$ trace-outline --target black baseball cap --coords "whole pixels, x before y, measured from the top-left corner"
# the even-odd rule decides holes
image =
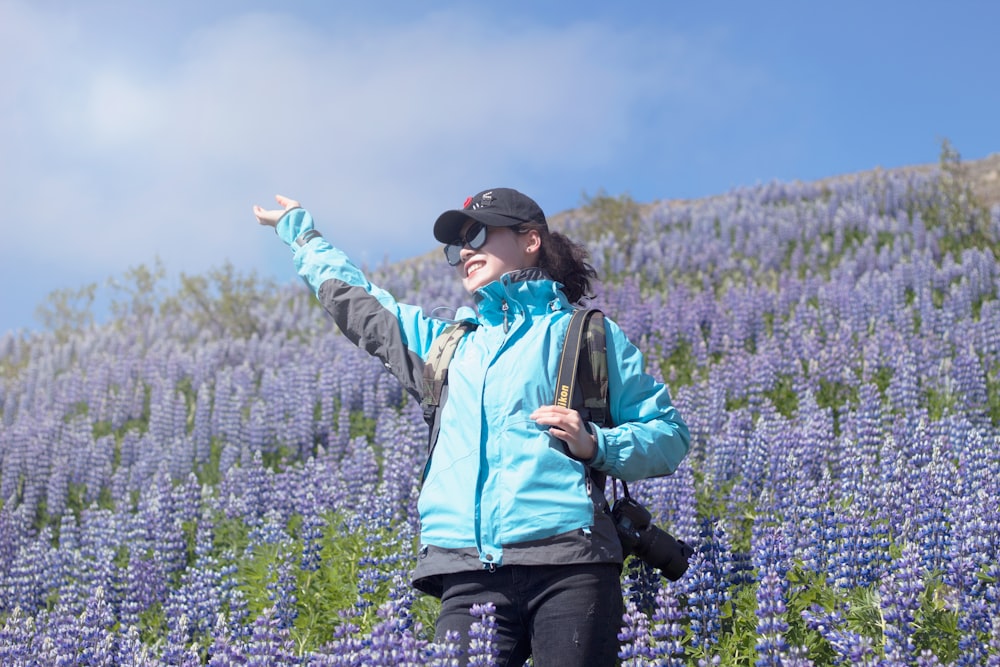
[[[515,189],[507,188],[492,188],[467,198],[462,209],[446,211],[438,217],[434,225],[434,236],[439,242],[447,244],[456,240],[463,225],[470,218],[489,226],[500,226],[509,227],[528,222],[533,222],[548,226],[542,210],[535,201]]]

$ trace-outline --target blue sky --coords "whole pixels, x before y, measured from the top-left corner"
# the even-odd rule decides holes
[[[485,187],[514,186],[535,198],[550,215],[580,205],[584,194],[628,194],[639,202],[696,198],[772,181],[809,180],[874,168],[936,162],[945,138],[969,161],[1000,151],[999,3],[984,0],[956,2],[571,2],[281,2],[176,0],[162,3],[0,0],[0,196],[0,337],[5,331],[40,328],[33,312],[49,292],[120,277],[128,268],[161,260],[169,275],[200,273],[230,262],[238,269],[283,282],[295,279],[287,249],[251,217],[252,204],[271,205],[275,192],[297,198],[313,212],[323,233],[363,265],[420,255],[436,247],[429,231],[435,216]]]

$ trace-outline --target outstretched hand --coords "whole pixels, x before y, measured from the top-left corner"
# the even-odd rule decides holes
[[[274,227],[283,215],[289,210],[300,206],[299,202],[280,195],[276,195],[276,200],[282,209],[267,210],[257,205],[253,205],[253,212],[259,223],[262,225]]]
[[[573,456],[586,461],[592,459],[596,451],[596,438],[588,431],[580,414],[575,410],[554,405],[547,405],[537,409],[529,416],[537,423],[549,427],[550,434],[565,442]]]

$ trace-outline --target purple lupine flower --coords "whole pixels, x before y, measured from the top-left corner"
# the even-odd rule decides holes
[[[732,557],[727,535],[721,523],[704,522],[702,532],[702,543],[689,563],[689,569],[681,581],[684,594],[688,602],[687,610],[690,623],[692,647],[706,652],[718,642],[721,625],[721,609],[730,600],[731,570]]]
[[[653,625],[650,632],[656,647],[655,653],[658,664],[668,667],[682,667],[684,663],[685,650],[683,641],[685,636],[684,616],[678,597],[676,582],[663,582],[656,596],[656,606],[652,616]]]
[[[994,616],[992,622],[989,637],[989,653],[985,664],[988,667],[1000,667],[1000,616]]]
[[[974,423],[985,424],[989,422],[988,408],[989,402],[987,382],[987,374],[984,369],[978,353],[967,344],[959,347],[952,367],[955,391],[962,399],[962,410]]]
[[[142,613],[166,597],[167,580],[160,563],[154,559],[147,558],[137,550],[130,550],[129,561],[122,576],[122,597],[119,613],[120,619],[124,626],[138,625]]]
[[[79,634],[76,639],[76,649],[78,653],[78,664],[89,665],[96,667],[111,667],[116,664],[117,657],[114,636],[111,631],[115,621],[113,613],[105,599],[103,588],[98,588],[88,600],[78,625]]]
[[[64,455],[55,455],[49,463],[50,471],[46,486],[46,497],[47,511],[53,516],[59,516],[63,515],[67,507],[70,479],[70,469],[69,458]]]
[[[223,583],[221,589],[221,597],[228,610],[227,619],[228,623],[227,630],[229,636],[233,641],[245,642],[249,641],[251,629],[249,622],[250,614],[249,605],[245,595],[234,583],[227,583],[232,580],[232,576],[227,576],[227,570],[235,570],[235,566],[225,566],[221,573]]]
[[[912,517],[915,511],[913,504],[914,498],[909,487],[908,469],[914,464],[908,458],[903,443],[895,438],[896,425],[893,426],[894,435],[885,438],[880,452],[877,489],[872,495],[872,507],[875,513],[873,520],[884,524],[899,537],[898,533],[903,525]],[[903,418],[897,416],[897,420]]]
[[[192,524],[196,522],[201,514],[202,489],[195,473],[189,471],[183,476],[176,478],[184,480],[171,489],[170,507],[175,520],[179,520],[183,524]]]
[[[469,633],[470,642],[468,650],[468,667],[493,667],[499,655],[499,648],[495,645],[496,629],[495,607],[493,603],[474,604],[470,609],[470,615],[479,619],[471,625]]]
[[[356,667],[364,664],[368,644],[367,639],[361,637],[359,633],[359,627],[350,619],[349,615],[353,608],[346,613],[342,610],[338,613],[343,622],[336,626],[332,640],[313,655],[309,665],[327,665],[333,667]]]
[[[298,537],[302,544],[302,552],[299,567],[303,572],[314,572],[320,569],[324,535],[324,530],[327,524],[325,519],[314,511],[303,514]]]
[[[390,667],[421,667],[425,664],[423,659],[427,642],[416,637],[413,632],[413,620],[410,614],[410,610],[415,594],[405,586],[401,576],[395,591],[404,591],[400,596],[393,596],[378,608],[376,614],[379,620],[372,629],[367,654],[368,664]]]
[[[177,619],[172,619],[170,629],[167,635],[161,659],[164,664],[187,667],[202,664],[196,646],[191,643],[192,634],[186,614],[181,614]]]
[[[19,607],[15,607],[5,621],[3,626],[0,630],[0,664],[6,665],[10,667],[26,667],[35,664],[35,653],[32,648],[36,637],[35,623],[32,616],[25,615]]]
[[[949,522],[945,510],[945,499],[942,497],[944,486],[931,481],[934,475],[933,471],[931,475],[918,490],[921,495],[922,504],[918,509],[914,520],[916,531],[914,537],[918,544],[925,569],[945,569],[952,548]],[[936,467],[933,463],[931,468]]]
[[[235,641],[229,636],[226,620],[220,615],[217,619],[213,635],[213,642],[208,651],[208,666],[213,667],[240,667],[246,664],[246,659],[242,646],[242,642]]]
[[[788,651],[782,658],[781,663],[782,667],[814,667],[813,661],[809,659],[807,649],[803,647],[791,647]]]
[[[280,627],[280,621],[275,617],[273,608],[265,608],[254,622],[252,635],[246,649],[247,667],[293,667],[301,664],[300,660],[294,656],[294,643],[290,640],[288,630]]]
[[[268,598],[272,602],[274,617],[278,628],[284,630],[291,629],[298,615],[298,599],[297,595],[298,585],[296,574],[298,570],[298,564],[288,551],[288,545],[284,544],[279,547],[277,560],[269,565],[270,576],[267,584]]]
[[[895,565],[895,569],[882,583],[879,588],[881,598],[882,614],[885,622],[884,637],[884,649],[887,657],[902,664],[909,664],[915,659],[914,624],[920,605],[920,597],[924,588],[924,584],[917,547],[911,543],[907,543]]]
[[[941,665],[941,663],[933,652],[925,649],[926,650],[921,651],[915,662],[918,667],[937,667]]]
[[[868,477],[876,472],[878,457],[883,437],[881,400],[877,387],[869,383],[861,385],[859,400],[860,405],[851,419],[847,421],[847,436],[851,443],[844,453],[850,457],[850,462],[843,466],[843,471],[852,473],[844,475],[843,493],[845,497],[864,498],[868,496],[868,489],[873,486],[873,480]]]
[[[182,521],[174,516],[172,482],[165,470],[161,469],[156,475],[147,489],[139,498],[138,513],[145,528],[147,542],[152,549],[154,556],[160,563],[165,575],[170,576],[180,572],[186,566],[187,554],[187,546]]]
[[[960,667],[985,664],[989,656],[989,650],[982,638],[990,635],[994,620],[1000,617],[1000,596],[997,583],[1000,579],[1000,565],[993,561],[970,580],[969,584],[958,590],[958,600],[953,603],[962,613],[958,615],[957,624],[960,633],[958,643],[959,655],[954,664]]]
[[[275,422],[269,414],[269,406],[261,397],[252,401],[246,426],[247,432],[247,438],[246,443],[250,450],[254,454],[275,452],[277,448],[275,441]]]
[[[784,532],[790,552],[795,554],[805,571],[820,572],[828,570],[828,553],[823,539],[824,529],[832,512],[829,506],[830,483],[825,483],[821,480],[813,484],[804,484],[800,494],[800,500],[797,506],[783,517]]]
[[[46,599],[58,582],[58,578],[53,578],[51,550],[48,545],[51,541],[51,530],[47,527],[41,531],[37,539],[26,541],[11,560],[7,561],[8,572],[0,581],[7,594],[3,596],[3,605],[7,608],[20,608],[23,613],[34,615],[44,606]]]
[[[626,667],[639,667],[650,663],[654,657],[651,641],[649,619],[645,612],[640,610],[634,599],[628,598],[625,602],[625,609],[622,620],[622,626],[618,634],[619,646],[618,656],[622,665]]]
[[[457,631],[449,630],[441,642],[429,642],[425,648],[423,658],[424,664],[430,667],[459,667],[463,652],[461,648],[460,635]]]
[[[833,524],[826,527],[829,536],[827,546],[832,567],[830,578],[835,587],[845,591],[861,586],[867,586],[874,582],[874,569],[871,564],[875,557],[871,548],[874,528],[870,519],[862,508],[852,505],[846,508],[837,508],[829,519]]]
[[[195,402],[191,435],[194,451],[194,461],[197,466],[208,462],[211,454],[211,417],[212,391],[209,385],[203,383],[197,387]]]
[[[644,480],[635,485],[635,496],[641,500],[655,517],[657,525],[683,541],[693,544],[698,536],[697,513],[697,501],[695,489],[695,475],[691,465],[686,459],[672,475]]]
[[[73,592],[67,596],[67,601],[79,613],[88,599],[100,589],[103,596],[113,590],[118,568],[115,563],[118,547],[119,530],[113,514],[109,511],[92,508],[81,512],[80,538],[80,564],[82,568],[78,581],[72,581]]]
[[[843,665],[873,667],[879,663],[871,640],[867,637],[848,629],[842,615],[837,612],[828,612],[817,606],[801,613],[809,628],[819,633],[823,638],[829,642],[835,653],[834,664]]]
[[[186,568],[181,575],[180,585],[169,593],[164,605],[168,626],[176,630],[179,635],[184,629],[189,633],[188,640],[209,636],[217,617],[222,612],[222,603],[219,580],[218,565],[214,558],[208,556],[198,560],[193,567]],[[185,619],[183,628],[173,626],[181,616]]]
[[[754,559],[758,574],[757,603],[757,641],[755,646],[758,656],[757,667],[778,667],[783,664],[788,647],[784,637],[789,627],[786,617],[786,606],[785,599],[787,584],[784,576],[788,568],[787,559],[778,528],[769,527],[762,530],[754,550]]]
[[[58,605],[51,613],[44,612],[38,616],[38,633],[35,639],[34,646],[36,651],[38,664],[51,665],[75,665],[78,652],[78,640],[81,630],[79,626],[79,618],[69,610],[68,606]]]

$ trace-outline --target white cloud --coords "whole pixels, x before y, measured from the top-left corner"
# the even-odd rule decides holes
[[[17,215],[2,224],[12,244],[0,252],[5,261],[23,260],[38,252],[62,270],[105,268],[109,275],[159,255],[170,270],[202,270],[229,258],[250,267],[270,256],[273,239],[254,228],[249,206],[268,202],[275,190],[301,199],[321,217],[323,229],[349,249],[367,248],[378,261],[385,250],[399,257],[430,248],[429,222],[444,206],[483,186],[514,183],[519,169],[571,171],[615,163],[654,133],[688,131],[669,127],[664,112],[698,88],[701,74],[692,70],[708,63],[721,87],[745,77],[668,34],[646,30],[627,34],[587,22],[553,28],[498,26],[488,18],[442,12],[404,24],[315,24],[286,15],[261,13],[230,17],[177,36],[177,47],[165,57],[133,59],[104,43],[94,49],[95,26],[36,11],[26,4],[7,3],[0,11],[3,62],[16,55],[29,67],[6,65],[0,71],[16,93],[2,97],[4,122],[0,129],[5,197]],[[41,250],[29,243],[42,226],[61,241]]]

